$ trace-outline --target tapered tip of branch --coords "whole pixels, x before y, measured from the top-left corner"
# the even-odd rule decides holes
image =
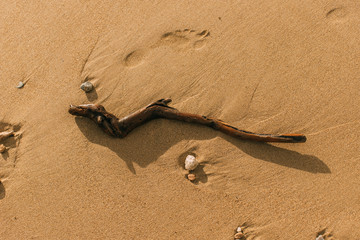
[[[290,134],[292,135],[288,134],[290,135],[282,135],[281,137],[289,139],[289,142],[295,143],[299,143],[306,142],[307,139],[305,135],[299,134]]]
[[[157,104],[166,105],[172,101],[170,98],[164,98],[162,99],[157,100],[155,103],[152,104]],[[152,105],[151,103],[150,105]]]
[[[165,104],[167,104],[173,101],[169,98],[167,98],[163,100],[164,105]]]

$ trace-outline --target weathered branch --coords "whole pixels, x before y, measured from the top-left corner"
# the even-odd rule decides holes
[[[89,104],[76,106],[70,104],[69,113],[73,115],[83,116],[91,119],[107,133],[112,136],[123,138],[135,128],[153,119],[162,118],[171,119],[185,122],[201,124],[207,126],[231,136],[242,139],[246,139],[264,142],[287,142],[291,143],[306,142],[306,137],[301,134],[288,134],[278,135],[253,133],[248,131],[240,130],[226,123],[221,120],[199,115],[179,112],[178,110],[167,105],[171,102],[171,99],[161,99],[119,120],[115,115],[108,113],[102,105]]]

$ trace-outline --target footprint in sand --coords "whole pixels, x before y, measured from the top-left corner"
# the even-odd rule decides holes
[[[150,51],[150,49],[140,49],[133,51],[127,55],[124,59],[124,65],[128,67],[134,67],[140,65],[145,59],[148,55]]]
[[[12,125],[4,122],[0,122],[0,132],[9,132],[13,131],[14,132],[13,136],[8,136],[0,140],[0,144],[2,151],[0,154],[0,200],[5,197],[5,189],[4,182],[14,168],[16,164],[17,156],[17,147],[18,147],[21,135],[18,131],[19,131],[22,125]]]
[[[133,51],[126,55],[123,61],[125,66],[130,67],[134,67],[139,65],[144,62],[145,59],[149,56],[150,52],[156,49],[164,46],[168,46],[175,50],[182,51],[186,51],[191,49],[196,50],[203,48],[206,44],[207,38],[210,34],[210,32],[206,30],[199,32],[193,30],[187,29],[182,30],[177,30],[173,32],[168,32],[162,35],[160,39],[154,44],[149,47]]]

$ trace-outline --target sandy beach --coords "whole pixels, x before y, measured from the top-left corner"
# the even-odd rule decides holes
[[[270,0],[266,1],[172,1],[101,1],[87,0],[65,1],[33,1],[5,0],[0,2],[0,132],[13,131],[14,135],[2,139],[3,151],[0,157],[0,239],[140,239],[233,240],[237,228],[241,227],[244,240],[321,240],[360,240],[360,110],[360,2],[343,0],[295,1]],[[265,143],[237,139],[204,126],[165,119],[157,119],[137,128],[124,138],[115,138],[106,134],[89,119],[71,115],[68,111],[70,104],[101,104],[111,113],[121,118],[161,98],[172,98],[171,106],[181,111],[217,118],[241,129],[258,133],[281,134],[285,133],[304,134],[307,138],[306,143]],[[183,164],[188,154],[194,155],[199,163],[194,172],[196,179],[190,182]],[[95,88],[86,94],[79,86],[87,80]]]

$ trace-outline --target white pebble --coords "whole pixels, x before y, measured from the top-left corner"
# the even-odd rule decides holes
[[[24,83],[20,81],[16,87],[18,88],[22,88],[24,85]]]
[[[318,240],[325,240],[323,236],[321,235],[320,235],[315,239]]]
[[[190,155],[188,155],[185,160],[185,169],[188,170],[194,170],[198,165],[199,164],[195,157],[196,156]]]
[[[242,231],[241,227],[239,227],[235,230],[238,232],[242,232]]]
[[[85,82],[83,83],[82,83],[80,87],[83,91],[88,92],[92,91],[93,87],[92,83],[90,82]]]

